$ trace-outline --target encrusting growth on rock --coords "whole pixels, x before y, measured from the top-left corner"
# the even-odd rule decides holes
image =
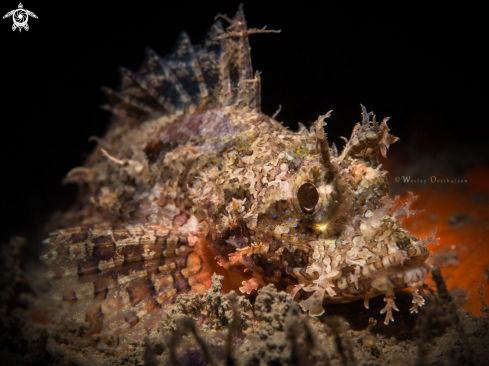
[[[197,293],[191,294],[183,294],[177,297],[176,302],[170,306],[161,322],[162,327],[168,331],[175,331],[177,327],[177,320],[185,318],[192,318],[197,321],[202,325],[210,329],[219,330],[229,327],[233,322],[234,316],[238,315],[241,329],[247,329],[251,324],[252,315],[250,311],[252,307],[251,303],[243,297],[237,297],[234,290],[224,296],[221,291],[222,287],[221,282],[224,278],[215,274],[212,277],[212,287],[202,295]]]

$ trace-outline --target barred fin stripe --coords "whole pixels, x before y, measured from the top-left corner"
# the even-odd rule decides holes
[[[189,54],[191,58],[191,66],[198,81],[199,88],[200,92],[200,98],[204,99],[208,97],[209,93],[206,86],[203,74],[190,39],[187,33],[183,31],[182,35],[188,47]]]
[[[133,258],[115,259],[117,260],[107,261],[101,261],[98,265],[99,270],[103,273],[107,273],[106,272],[116,268],[123,265],[125,263],[129,263],[136,262],[138,256],[134,256]]]
[[[118,327],[110,330],[105,330],[101,332],[101,335],[112,335],[123,332],[135,326],[142,320],[143,320],[146,315],[154,309],[153,307],[149,309],[144,309],[137,312],[133,310],[125,314],[124,319],[124,323]]]
[[[147,314],[149,312],[146,310],[142,311],[141,311],[133,315],[132,312],[126,315],[125,318],[126,323],[129,324],[130,327],[134,327],[135,325],[139,323],[143,316]],[[113,331],[116,331],[117,333],[117,328]]]
[[[153,60],[157,62],[164,74],[167,81],[170,82],[177,92],[184,103],[190,103],[190,98],[187,92],[180,83],[176,77],[165,62],[155,51],[148,47],[147,46],[146,51],[148,58]],[[176,106],[172,106],[173,110]]]
[[[101,261],[98,265],[82,269],[78,269],[73,271],[66,272],[62,274],[50,273],[45,274],[43,278],[54,279],[59,279],[69,277],[75,277],[80,275],[81,272],[83,274],[101,272],[101,274],[104,274],[111,270],[121,266],[125,264],[132,263],[140,261],[144,261],[140,255],[132,257],[128,259],[122,259],[115,261],[111,264],[106,264],[106,262]],[[52,253],[48,253],[47,255],[39,257],[42,259],[48,259],[41,257],[46,257]]]
[[[218,40],[217,37],[223,34],[224,30],[221,21],[217,20],[208,31],[199,45],[197,45],[195,49],[197,58],[200,66],[203,72],[203,75],[210,99],[217,102],[221,101],[222,89],[220,67],[221,52],[222,48],[221,49],[222,40]]]
[[[154,253],[146,254],[142,254],[141,256],[144,261],[147,261],[159,258],[161,258],[162,255],[161,252],[152,252]]]
[[[114,95],[115,96],[121,100],[137,108],[150,114],[154,113],[154,109],[151,108],[140,101],[135,99],[135,98],[129,96],[113,90],[107,87],[101,87],[102,91],[110,95]]]
[[[151,97],[156,101],[169,113],[173,112],[173,106],[165,101],[158,92],[148,85],[146,81],[140,76],[121,66],[120,70],[121,74],[131,79],[137,84]]]
[[[171,248],[167,249],[162,252],[162,255],[166,258],[183,257],[187,255],[191,249],[183,245],[177,248]]]
[[[175,251],[176,255],[180,256],[183,255],[187,255],[191,249],[185,245],[182,245],[175,249]]]
[[[82,269],[76,269],[78,270],[64,272],[63,274],[57,274],[53,272],[49,272],[43,275],[43,278],[59,280],[65,278],[72,277],[76,277],[90,273],[96,273],[100,271],[104,274],[110,269],[116,268],[116,265],[109,267],[105,268],[101,268],[99,263],[99,265]],[[49,259],[48,256],[54,252],[52,252],[40,257],[42,260]],[[124,264],[122,262],[120,265]]]
[[[172,258],[176,256],[177,256],[174,249],[166,249],[168,250],[164,250],[163,253],[162,253],[165,258]]]
[[[73,233],[77,233],[83,231],[89,231],[91,227],[89,226],[81,226],[77,227],[63,229],[59,229],[51,232],[47,235],[52,236],[62,234]]]
[[[149,277],[150,273],[150,269],[152,270],[156,270],[158,266],[153,266],[137,273],[132,274],[127,276],[119,276],[117,279],[117,283],[121,286],[127,283],[137,279],[140,279]]]
[[[139,282],[132,283],[126,288],[126,292],[128,293],[131,305],[134,307],[139,307],[144,306],[150,301],[154,301],[154,297],[156,296],[156,291],[153,283],[150,279],[146,280],[144,284],[138,283]]]
[[[171,262],[171,263],[166,264],[162,266],[159,266],[158,268],[160,272],[170,271],[176,269],[176,264],[175,262]]]
[[[173,277],[171,275],[165,274],[163,278],[163,276],[155,275],[153,279],[153,284],[156,286],[161,287],[168,284],[172,284],[174,281]]]
[[[175,227],[171,226],[153,225],[148,225],[143,227],[139,226],[136,227],[132,226],[101,226],[97,225],[95,226],[86,226],[55,230],[49,233],[48,236],[50,237],[63,235],[64,236],[72,234],[85,233],[94,235],[101,234],[110,234],[111,232],[115,235],[122,234],[126,235],[130,234],[136,236],[142,236],[150,234],[153,235],[158,235],[158,232],[162,232],[163,236],[173,233],[190,233],[195,231],[182,228],[175,230]],[[45,240],[51,239],[49,238]]]
[[[103,317],[106,319],[110,318],[111,316],[115,314],[122,308],[128,305],[122,300],[122,297],[116,297],[116,298],[109,302],[105,301],[101,303],[99,307],[95,309],[99,309]],[[95,312],[93,308],[92,310],[88,310],[85,314],[85,318],[91,311]]]
[[[133,281],[138,279],[149,278],[151,272],[152,274],[157,267],[157,265],[127,276],[121,276],[116,280],[110,282],[107,285],[100,287],[93,291],[89,291],[76,295],[74,291],[72,295],[63,296],[57,300],[66,301],[76,301],[77,299],[89,297],[94,297],[101,292],[111,290],[111,289],[120,287],[125,284]],[[173,282],[173,277],[167,276],[164,281],[160,281],[161,285]]]
[[[111,106],[107,104],[105,104],[101,106],[101,108],[122,119],[128,121],[129,121],[128,118],[131,118],[126,110],[116,107]]]
[[[149,262],[147,261],[163,258],[164,254],[160,251],[149,256],[141,255],[127,256],[122,259],[118,259],[106,261],[100,261],[97,266],[90,267],[82,269],[85,272],[95,272],[100,271],[103,275],[109,271],[126,264],[137,262]],[[59,279],[69,277],[74,277],[79,276],[80,270],[66,272],[60,275],[53,272],[46,273],[43,277],[49,279]],[[171,268],[174,269],[177,265],[181,266],[182,264],[178,261],[174,261],[168,264],[169,267],[164,267],[167,265],[160,265],[157,267],[161,273],[170,269]],[[50,259],[49,256],[57,252],[53,251],[39,258],[43,260]],[[176,251],[172,250],[170,251],[174,253]]]
[[[179,82],[190,97],[190,103],[193,105],[197,104],[202,105],[205,101],[201,91],[203,86],[199,84],[199,80],[196,74],[200,71],[196,71],[195,62],[199,63],[196,58],[192,58],[193,49],[189,37],[185,32],[181,32],[171,53],[164,58],[168,66],[172,71],[175,76],[177,76]]]
[[[86,322],[90,322],[97,319],[101,318],[105,315],[102,311],[102,309],[100,305],[99,307],[88,311],[85,314],[85,320]]]
[[[176,295],[177,295],[177,290],[178,289],[174,288],[162,293],[161,293],[156,297],[156,301],[161,305],[162,305],[168,302]]]
[[[78,299],[87,298],[95,298],[99,293],[103,293],[104,291],[108,291],[111,289],[118,287],[117,283],[118,282],[114,281],[109,284],[99,288],[92,290],[94,291],[89,291],[83,292],[77,296]],[[65,301],[68,301],[66,300],[62,299]]]
[[[96,291],[87,291],[77,295],[77,294],[73,293],[73,297],[76,299],[87,298],[95,297],[98,293],[102,293],[104,291],[109,291],[115,288],[120,287],[120,283],[116,280],[113,280],[106,285],[96,289]],[[154,287],[158,286],[159,287],[169,284],[173,283],[173,277],[166,274],[161,273],[153,277],[152,281]],[[141,277],[135,277],[130,279],[124,278],[128,280],[123,284],[131,282],[134,280],[146,277],[148,278],[150,277],[145,276]],[[60,300],[67,301],[71,300],[65,300],[65,296]],[[148,285],[148,288],[152,287]]]
[[[225,45],[227,44],[228,40],[222,38],[221,43],[221,56],[219,60],[220,62],[221,89],[222,89],[219,102],[223,105],[230,105],[232,96],[231,89],[231,79],[226,58],[225,55],[227,54]]]
[[[120,246],[129,245],[149,244],[153,244],[158,238],[162,238],[174,240],[182,239],[185,240],[190,233],[196,233],[191,230],[185,230],[177,231],[175,230],[170,232],[160,231],[149,237],[145,234],[131,234],[136,237],[123,239],[115,239],[116,244]],[[87,237],[86,239],[75,244],[70,244],[65,241],[71,239],[66,237],[72,233],[63,235],[53,236],[42,241],[44,244],[48,244],[61,246],[64,244],[68,244],[65,246],[75,246],[90,245],[92,248],[95,244],[92,243],[94,239],[107,237],[107,241],[113,243],[110,233],[99,234]],[[111,233],[114,235],[122,235],[122,233]],[[124,234],[128,236],[128,233]]]
[[[142,76],[136,73],[132,73],[131,76],[134,81],[140,85],[142,89],[143,89],[152,97],[170,114],[175,112],[175,106],[169,102],[157,91],[151,86],[150,86]]]
[[[175,88],[180,96],[183,102],[189,104],[193,104],[189,95],[182,85],[178,80],[166,63],[162,58],[158,58],[158,62],[160,66],[164,72],[167,79]]]
[[[155,246],[158,239],[165,239],[165,244],[176,245],[173,243],[166,243],[169,241],[167,240],[174,241],[182,240],[180,238],[160,237],[156,237],[153,239],[144,239],[115,241],[117,243],[109,242],[106,244],[94,244],[92,239],[89,241],[76,244],[69,244],[65,246],[59,245],[57,249],[53,249],[47,254],[40,256],[40,259],[49,259],[49,255],[54,256],[53,259],[59,257],[74,257],[80,254],[84,253],[88,250],[109,248],[115,245],[115,249],[131,246],[148,245]],[[172,254],[179,256],[186,253],[183,249],[176,248],[178,249],[168,249],[163,254],[164,256]],[[146,255],[149,256],[158,255],[156,254]],[[159,241],[160,245],[163,241]]]

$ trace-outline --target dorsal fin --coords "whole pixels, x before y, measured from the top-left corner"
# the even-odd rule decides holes
[[[257,72],[253,78],[248,34],[274,32],[263,29],[252,29],[248,30],[242,5],[241,4],[233,20],[223,16],[230,24],[226,32],[218,19],[198,45],[193,45],[185,32],[181,33],[171,53],[163,57],[158,56],[154,51],[148,48],[146,52],[146,58],[138,72],[132,72],[121,67],[122,81],[121,86],[116,92],[107,88],[103,89],[109,96],[109,103],[103,108],[113,113],[120,120],[137,124],[164,115],[178,115],[210,104],[220,106],[234,106],[238,109],[260,112],[260,78]]]

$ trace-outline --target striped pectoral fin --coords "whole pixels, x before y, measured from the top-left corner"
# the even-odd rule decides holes
[[[155,329],[157,325],[154,313],[158,313],[163,310],[165,305],[170,304],[179,292],[179,289],[175,287],[175,281],[173,272],[162,273],[154,274],[150,277],[143,278],[128,283],[124,286],[116,288],[109,292],[106,300],[101,305],[100,309],[103,314],[103,334],[116,334],[130,330],[135,333],[146,334]]]
[[[49,262],[50,270],[47,276],[53,280],[53,298],[73,303],[73,316],[76,321],[85,322],[103,319],[105,333],[115,333],[125,331],[140,324],[138,329],[152,330],[154,325],[149,319],[153,319],[151,314],[156,310],[160,310],[175,299],[176,295],[193,291],[201,292],[209,286],[209,276],[201,274],[202,260],[192,246],[199,235],[198,228],[191,225],[185,225],[178,227],[167,227],[152,225],[127,226],[116,227],[84,227],[61,230],[54,233],[44,242],[52,245],[51,251],[41,257]]]
[[[155,316],[155,310],[164,312],[167,305],[173,302],[177,295],[194,291],[201,292],[211,286],[205,283],[209,277],[201,274],[201,258],[195,253],[191,252],[183,257],[174,257],[158,268],[158,272],[153,273],[150,277],[145,277],[137,281],[133,281],[122,287],[116,288],[113,298],[117,307],[117,298],[122,298],[125,305],[121,305],[121,311],[115,311],[104,319],[103,334],[114,334],[130,331],[139,334],[147,334],[155,330],[162,314]]]

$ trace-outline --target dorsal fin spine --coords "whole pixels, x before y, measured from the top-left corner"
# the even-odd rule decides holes
[[[152,49],[146,48],[147,59],[138,72],[133,72],[121,67],[123,77],[120,89],[110,91],[111,101],[105,108],[118,116],[140,122],[163,115],[178,115],[182,113],[192,113],[196,108],[206,105],[233,106],[237,109],[261,112],[261,82],[259,73],[253,73],[248,35],[257,33],[276,32],[263,29],[248,29],[242,4],[233,19],[223,18],[231,23],[226,32],[219,21],[215,22],[201,43],[193,46],[187,33],[182,32],[172,52],[161,58]],[[136,109],[145,113],[137,113]]]
[[[107,87],[101,87],[102,91],[110,95],[114,95],[115,96],[121,100],[143,111],[148,113],[152,113],[153,109],[148,106],[140,101],[132,97],[113,90]]]
[[[129,77],[137,83],[141,88],[147,92],[147,94],[154,98],[165,110],[169,112],[173,112],[173,106],[165,101],[163,97],[155,90],[147,84],[145,80],[139,77],[134,73],[127,69],[121,66],[120,70],[123,74]]]
[[[209,94],[205,82],[204,77],[197,58],[189,37],[186,32],[182,32],[182,38],[184,38],[186,43],[187,43],[188,47],[189,54],[191,58],[191,66],[193,70],[197,80],[199,84],[200,98],[204,99],[208,98]]]
[[[192,103],[191,99],[189,95],[183,86],[178,80],[169,67],[167,66],[165,61],[161,58],[159,58],[158,61],[159,64],[163,70],[165,74],[165,76],[173,85],[179,94],[182,100],[185,104],[190,104]]]
[[[239,38],[239,64],[240,68],[239,83],[238,99],[242,99],[247,106],[250,106],[250,98],[251,100],[253,86],[247,81],[252,79],[252,69],[249,43],[247,25],[242,4],[240,4],[239,9],[235,17],[235,21],[237,21],[238,31],[241,35]]]

